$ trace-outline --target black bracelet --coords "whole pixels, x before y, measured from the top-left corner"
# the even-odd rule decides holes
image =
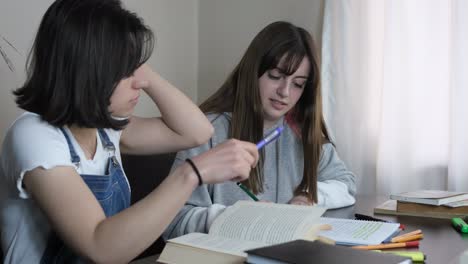
[[[191,166],[195,172],[198,178],[199,182],[199,186],[203,185],[203,181],[200,173],[198,169],[194,163],[191,159],[187,158],[186,160]]]

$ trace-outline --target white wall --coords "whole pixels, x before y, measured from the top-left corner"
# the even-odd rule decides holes
[[[149,60],[149,64],[165,78],[181,90],[194,101],[197,101],[198,57],[198,0],[124,0],[128,8],[137,12],[154,31],[156,38],[156,43],[153,55]],[[159,112],[154,110],[154,104],[148,97],[144,97],[136,107],[135,114],[142,116],[150,116],[159,115]]]
[[[323,0],[234,0],[199,0],[199,57],[198,102],[200,103],[220,87],[222,83],[238,62],[252,39],[261,29],[271,22],[279,20],[285,20],[309,30],[318,44],[321,42],[321,34],[323,11]]]
[[[187,1],[183,0],[123,0],[124,4],[130,9],[138,13],[153,30],[157,39],[155,51],[149,61],[150,65],[194,100],[197,99],[198,19],[198,0]],[[22,85],[25,79],[24,68],[27,56],[42,16],[53,0],[24,0],[6,1],[2,0],[0,12],[0,34],[14,44],[21,54],[17,54],[4,42],[0,40],[2,47],[6,49],[16,68],[16,72],[11,73],[5,63],[0,59],[0,141],[2,140],[8,127],[20,112],[16,107],[11,91],[15,88]],[[136,114],[144,116],[151,116],[160,114],[148,97],[143,97],[136,109]]]
[[[2,140],[7,128],[10,124],[20,112],[17,108],[11,91],[21,85],[25,79],[25,61],[42,15],[46,9],[52,2],[51,0],[38,0],[34,1],[20,0],[14,1],[2,1],[0,12],[0,35],[7,39],[19,50],[19,55],[2,40],[0,40],[0,44],[14,64],[16,71],[11,73],[8,68],[0,57],[0,140]]]
[[[150,65],[194,100],[200,102],[216,90],[241,57],[254,35],[270,22],[277,20],[287,20],[304,27],[312,32],[318,44],[320,41],[323,11],[323,0],[190,0],[124,0],[125,5],[139,14],[156,34],[156,44],[155,51],[149,61]],[[41,18],[52,0],[26,0],[2,1],[0,11],[0,34],[14,44],[21,53],[17,54],[0,39],[0,44],[6,49],[16,68],[16,72],[11,73],[6,65],[0,59],[0,142],[7,128],[20,112],[16,107],[11,91],[25,81],[24,67],[26,58]],[[148,97],[143,97],[135,110],[137,115],[150,116],[159,114]]]

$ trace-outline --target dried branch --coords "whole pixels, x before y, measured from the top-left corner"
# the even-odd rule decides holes
[[[11,71],[14,72],[15,70],[15,69],[13,64],[6,54],[2,47],[0,45],[0,53],[5,62]]]
[[[11,71],[14,72],[15,70],[15,68],[12,62],[8,57],[5,51],[0,44],[0,53],[3,59]],[[1,38],[6,43],[14,50],[19,54],[19,51],[6,39],[2,36],[0,36]]]

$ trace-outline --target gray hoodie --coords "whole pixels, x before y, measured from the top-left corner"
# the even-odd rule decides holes
[[[265,147],[264,176],[264,192],[257,195],[258,199],[271,201],[277,203],[286,203],[293,197],[295,188],[300,184],[303,174],[303,154],[301,141],[295,135],[291,127],[284,123],[284,130],[278,139]],[[207,233],[214,219],[228,206],[232,205],[239,200],[252,200],[249,196],[245,193],[232,181],[218,184],[203,185],[194,190],[190,198],[165,231],[163,235],[164,239],[169,239],[193,232]],[[356,190],[354,174],[347,170],[344,164],[339,158],[335,149],[332,144],[328,143],[323,145],[318,171],[318,205],[332,209],[352,205],[355,201],[354,197]],[[208,143],[191,149],[179,152],[176,157],[172,169],[183,163],[186,159],[202,153],[227,140],[230,123],[230,113],[222,114],[209,114],[208,117],[215,129],[215,133]],[[274,127],[264,133],[266,135],[278,125],[283,123],[281,119]]]

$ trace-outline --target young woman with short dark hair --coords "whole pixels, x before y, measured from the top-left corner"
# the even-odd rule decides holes
[[[8,188],[8,196],[0,202],[1,240],[5,263],[74,263],[85,262],[110,263],[125,263],[130,261],[155,241],[199,184],[245,180],[257,161],[258,153],[254,144],[237,140],[231,140],[210,151],[188,160],[165,179],[158,188],[136,204],[130,206],[130,187],[121,165],[120,153],[149,154],[178,151],[205,143],[212,136],[213,128],[201,111],[183,94],[145,64],[153,49],[153,34],[138,16],[123,8],[119,0],[57,0],[48,9],[41,22],[29,60],[28,77],[24,85],[14,92],[18,106],[26,111],[11,126],[5,136],[1,153],[0,178]],[[143,118],[132,115],[141,93],[145,92],[154,102],[161,113],[161,118]],[[149,171],[143,177],[158,177],[157,172]]]

